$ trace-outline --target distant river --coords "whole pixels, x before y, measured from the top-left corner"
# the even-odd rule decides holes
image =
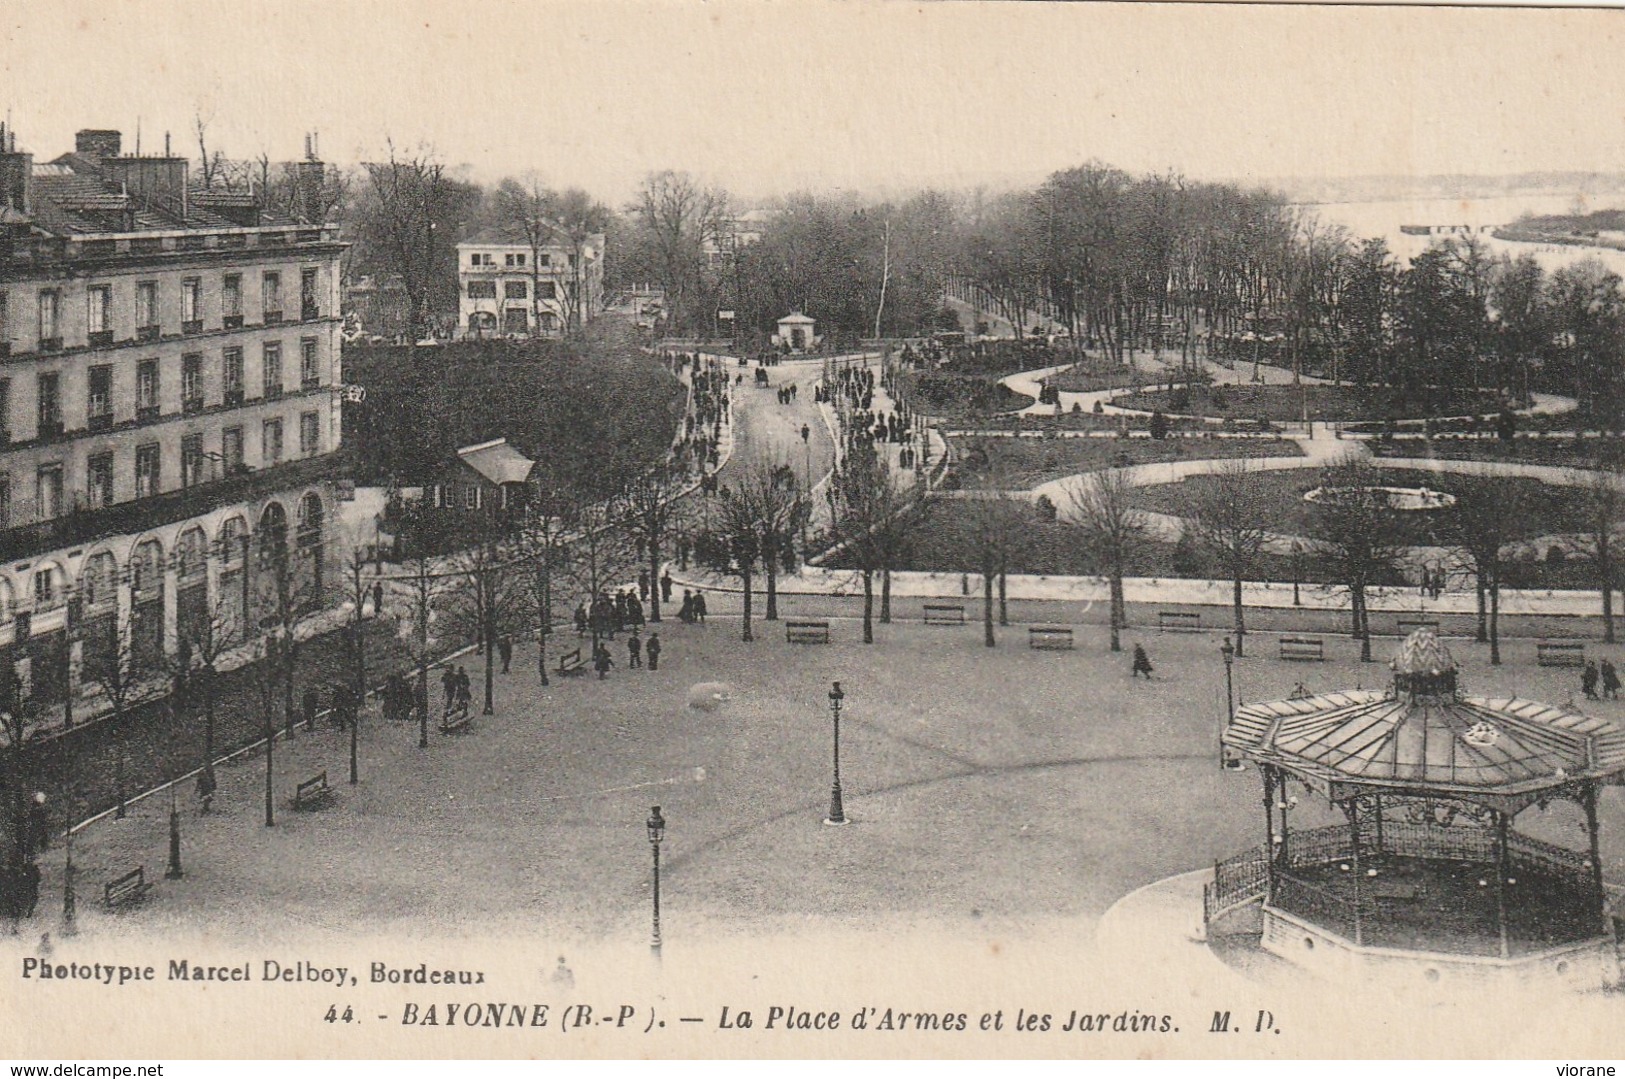
[[[1302,204],[1327,224],[1341,224],[1357,238],[1383,237],[1396,256],[1407,261],[1427,247],[1435,238],[1403,234],[1401,225],[1507,225],[1525,214],[1556,214],[1614,208],[1625,205],[1625,195],[1591,198],[1573,190],[1461,200],[1388,201]],[[1502,242],[1486,234],[1482,237],[1495,250],[1508,252],[1514,257],[1523,253],[1531,253],[1549,270],[1584,257],[1596,257],[1625,277],[1625,252],[1612,249]]]

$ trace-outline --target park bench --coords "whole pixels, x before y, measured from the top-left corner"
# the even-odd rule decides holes
[[[965,609],[963,605],[926,604],[923,608],[924,614],[924,623],[928,625],[965,625]]]
[[[471,722],[471,715],[468,703],[464,702],[454,708],[446,710],[439,725],[440,734],[455,734],[466,733]]]
[[[104,904],[109,910],[116,911],[140,903],[153,885],[144,879],[144,867],[138,867],[124,875],[106,883],[104,887]]]
[[[1035,626],[1029,628],[1029,649],[1046,650],[1072,650],[1074,646],[1073,632],[1070,627]]]
[[[1279,639],[1279,656],[1281,660],[1323,662],[1325,658],[1322,637],[1288,637],[1284,636]]]
[[[1583,667],[1585,663],[1585,645],[1580,642],[1568,642],[1538,641],[1537,646],[1537,665],[1543,667]]]
[[[830,644],[830,625],[828,621],[786,621],[785,626],[787,643],[810,644]]]
[[[1428,629],[1438,636],[1440,623],[1436,620],[1417,618],[1413,619],[1401,618],[1397,621],[1398,634],[1403,637],[1422,629]]]
[[[1197,612],[1183,612],[1163,611],[1158,613],[1159,630],[1192,631],[1197,631],[1201,629],[1200,621],[1201,615]]]
[[[335,794],[328,784],[327,774],[325,770],[313,777],[298,784],[293,801],[293,809],[301,811],[318,809],[329,803]]]
[[[582,658],[581,649],[577,648],[571,652],[561,655],[555,673],[562,677],[567,677],[585,674],[586,670]]]

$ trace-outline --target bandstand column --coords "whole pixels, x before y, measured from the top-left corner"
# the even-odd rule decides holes
[[[1343,804],[1343,809],[1349,823],[1351,843],[1351,862],[1353,881],[1353,923],[1354,943],[1358,946],[1363,944],[1362,907],[1362,881],[1361,850],[1357,799],[1351,796]]]
[[[1264,765],[1260,768],[1262,785],[1262,802],[1265,813],[1265,839],[1264,850],[1266,861],[1273,863],[1276,852],[1273,807],[1276,769],[1270,765]]]
[[[1597,784],[1593,781],[1585,783],[1581,800],[1586,816],[1586,824],[1589,842],[1589,861],[1596,904],[1595,913],[1605,932],[1611,931],[1606,914],[1606,902],[1599,848],[1599,830],[1597,814]]]
[[[1288,798],[1287,789],[1288,777],[1285,770],[1278,770],[1278,783],[1279,797],[1278,802],[1280,822],[1280,842],[1277,855],[1279,863],[1284,866],[1289,865],[1289,831]]]
[[[1505,812],[1495,811],[1494,815],[1496,831],[1496,907],[1500,957],[1506,960],[1510,955],[1505,894],[1506,883],[1509,873],[1508,846],[1508,822]]]

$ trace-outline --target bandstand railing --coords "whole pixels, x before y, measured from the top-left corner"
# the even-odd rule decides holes
[[[1214,863],[1214,880],[1204,885],[1203,901],[1204,926],[1209,926],[1213,921],[1234,910],[1265,897],[1268,889],[1268,861],[1265,851],[1260,847],[1255,847]]]

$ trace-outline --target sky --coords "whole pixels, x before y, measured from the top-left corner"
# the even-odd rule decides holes
[[[151,154],[170,131],[176,152],[196,157],[194,115],[208,117],[210,145],[236,157],[294,158],[313,129],[325,160],[348,164],[384,155],[386,137],[406,148],[425,146],[482,182],[533,170],[553,186],[577,185],[614,204],[628,199],[649,170],[677,168],[734,191],[762,197],[801,189],[905,190],[918,186],[1024,186],[1056,170],[1095,159],[1137,172],[1172,170],[1200,179],[1625,170],[1625,11],[1511,9],[772,0],[327,0],[7,0],[0,8],[0,101],[10,112],[20,146],[44,160],[69,149],[79,127],[117,128]]]

